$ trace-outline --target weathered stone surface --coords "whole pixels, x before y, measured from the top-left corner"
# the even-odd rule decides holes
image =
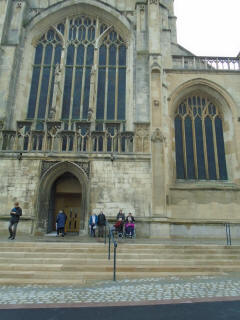
[[[240,92],[239,61],[235,58],[209,58],[192,57],[190,52],[177,44],[176,33],[176,19],[173,8],[174,0],[151,0],[147,1],[127,0],[21,0],[17,1],[0,0],[0,194],[2,227],[6,228],[9,211],[16,199],[21,203],[26,220],[22,220],[21,227],[25,232],[46,232],[54,207],[52,198],[55,180],[68,169],[79,179],[84,195],[81,214],[83,218],[81,231],[87,232],[89,214],[102,209],[112,219],[121,207],[126,213],[131,211],[139,220],[141,230],[139,234],[156,237],[160,235],[167,237],[182,233],[188,235],[184,225],[171,224],[186,222],[193,226],[191,230],[200,236],[204,234],[204,225],[196,227],[193,223],[221,221],[239,222],[240,154],[240,133],[239,120]],[[90,104],[88,111],[88,122],[81,119],[68,123],[71,128],[67,132],[62,117],[62,107],[65,73],[63,65],[68,51],[64,48],[54,88],[54,105],[45,119],[26,119],[32,78],[32,71],[37,43],[50,27],[56,31],[56,26],[67,18],[82,14],[97,17],[109,27],[113,26],[124,40],[127,48],[126,87],[126,121],[116,121],[112,124],[104,123],[102,132],[96,131],[95,112],[98,73],[97,58],[91,72]],[[206,95],[217,105],[223,117],[223,131],[228,179],[225,183],[218,181],[177,181],[176,174],[174,114],[178,104],[188,95],[193,93]],[[108,127],[114,125],[114,141],[109,151],[109,134]],[[96,137],[104,141],[102,151],[94,147]],[[81,125],[87,130],[86,136],[82,133]],[[60,35],[61,40],[65,48],[64,36]],[[94,44],[96,48],[100,44],[99,39]],[[63,148],[65,138],[67,147]]]

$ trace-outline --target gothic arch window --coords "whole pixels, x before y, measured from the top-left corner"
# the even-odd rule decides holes
[[[32,84],[30,93],[27,117],[28,119],[45,120],[52,117],[52,114],[58,113],[63,121],[67,124],[67,127],[77,120],[87,120],[89,115],[89,109],[96,110],[96,119],[102,122],[107,120],[116,121],[125,120],[126,96],[126,67],[127,47],[125,42],[122,37],[118,34],[114,28],[102,22],[97,18],[85,16],[79,16],[72,18],[68,18],[56,27],[52,27],[37,43],[33,68]],[[61,50],[64,44],[65,50]],[[61,97],[59,100],[59,91]],[[60,109],[59,113],[56,109]],[[59,74],[61,78],[59,81]]]
[[[217,180],[227,180],[228,178],[227,174],[223,130],[223,116],[218,107],[207,97],[203,95],[190,95],[182,100],[178,106],[175,113],[175,134],[176,156],[176,175],[177,179]]]
[[[60,64],[61,59],[62,45],[60,38],[56,31],[50,29],[47,33],[42,36],[38,42],[35,52],[35,57],[33,67],[32,81],[29,99],[27,118],[30,119],[39,119],[44,120],[46,116],[50,110],[52,103],[53,91],[54,87],[55,69],[57,64]],[[64,24],[59,24],[57,28],[59,33],[64,33]]]

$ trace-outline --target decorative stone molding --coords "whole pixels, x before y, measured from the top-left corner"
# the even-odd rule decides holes
[[[160,64],[155,61],[151,66],[151,68],[152,72],[156,71],[156,70],[160,72],[161,71],[161,67]],[[154,57],[153,59],[155,60],[157,58]]]
[[[155,107],[159,107],[160,105],[160,101],[158,100],[153,100],[153,106]]]
[[[0,120],[0,130],[1,132],[4,128],[4,121],[2,120]]]
[[[50,136],[56,136],[60,129],[61,129],[62,123],[59,121],[48,121],[47,124],[47,131]]]
[[[17,9],[21,9],[22,7],[22,5],[24,1],[23,0],[19,0],[17,1],[16,2],[16,7]]]
[[[163,134],[159,128],[157,128],[153,133],[151,139],[151,141],[155,143],[158,142],[164,143],[166,141],[166,137]]]
[[[32,121],[17,121],[17,136],[18,138],[23,137],[31,136],[30,135],[32,125]]]
[[[41,178],[45,173],[47,171],[52,167],[58,163],[60,163],[60,161],[42,161],[41,172],[41,176],[40,174]]]
[[[36,8],[30,8],[27,10],[26,19],[26,23],[32,19],[33,18],[40,14],[43,10],[44,9]]]
[[[145,123],[138,123],[140,124],[136,124],[135,135],[135,151],[137,152],[141,152],[145,153],[146,152],[150,152],[150,148],[149,137],[150,137],[149,124]]]
[[[41,172],[41,177],[51,168],[55,165],[59,163],[61,163],[61,161],[42,161]],[[88,160],[87,162],[81,161],[77,161],[73,163],[78,166],[78,167],[84,171],[88,178],[89,178],[90,174],[90,163]]]
[[[78,161],[74,162],[74,163],[85,172],[88,178],[90,177],[90,163],[89,161],[85,162],[81,161]]]
[[[149,0],[149,5],[158,5],[159,4],[159,0]]]

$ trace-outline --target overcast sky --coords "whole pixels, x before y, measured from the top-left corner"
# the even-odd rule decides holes
[[[175,0],[175,14],[177,17],[177,25],[178,43],[183,46],[194,54],[198,55],[215,56],[236,56],[240,51],[240,0]]]

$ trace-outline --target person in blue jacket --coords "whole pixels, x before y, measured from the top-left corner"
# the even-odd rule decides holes
[[[8,239],[14,240],[16,235],[17,227],[19,221],[21,216],[22,216],[22,210],[19,206],[19,203],[17,202],[15,202],[14,207],[11,211],[10,214],[11,218],[9,222],[9,235]]]
[[[60,232],[63,238],[65,234],[64,231],[67,218],[66,214],[61,210],[58,214],[56,218],[57,230],[57,236],[59,236]]]
[[[89,221],[90,233],[91,236],[94,237],[96,236],[96,229],[98,221],[98,216],[96,214],[92,214],[90,217]]]

